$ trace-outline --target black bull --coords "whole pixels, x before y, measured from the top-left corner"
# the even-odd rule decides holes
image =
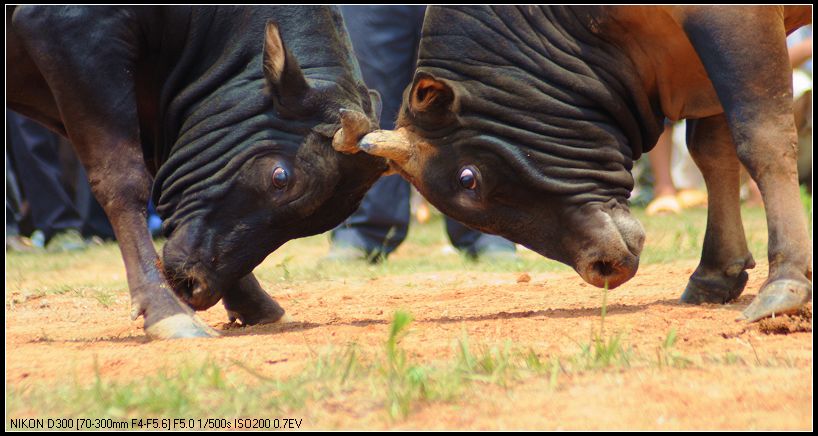
[[[93,192],[105,210],[116,233],[126,267],[133,317],[144,316],[147,336],[157,338],[192,337],[216,334],[190,310],[208,308],[222,299],[230,317],[250,324],[278,321],[285,312],[260,286],[251,271],[271,252],[290,239],[319,233],[334,227],[355,210],[368,188],[387,169],[383,159],[364,155],[346,156],[332,149],[357,142],[376,121],[380,100],[364,86],[339,10],[328,7],[78,7],[24,6],[7,9],[7,106],[46,125],[71,141],[88,173]],[[168,237],[161,262],[146,228],[145,211],[153,183],[152,198],[165,222],[163,230]]]
[[[597,286],[617,287],[635,275],[644,241],[644,229],[630,214],[627,200],[634,183],[630,171],[634,160],[653,147],[662,129],[663,118],[688,119],[688,147],[705,180],[709,194],[707,226],[701,261],[681,298],[687,303],[725,303],[742,293],[754,261],[747,247],[739,209],[739,169],[743,163],[763,193],[769,232],[769,275],[758,296],[743,314],[750,320],[797,309],[812,295],[811,243],[798,191],[791,77],[785,35],[811,21],[811,7],[615,6],[483,6],[479,7],[429,7],[425,18],[415,79],[406,92],[395,130],[367,134],[358,146],[362,151],[390,159],[391,165],[444,213],[472,227],[503,236],[573,267],[587,281]]]

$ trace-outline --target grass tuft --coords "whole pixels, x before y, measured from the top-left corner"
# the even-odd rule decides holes
[[[665,339],[660,346],[656,348],[657,358],[657,364],[659,368],[685,368],[693,365],[693,361],[683,356],[674,349],[677,339],[677,334],[675,328],[672,328],[668,333]]]
[[[580,351],[578,355],[574,357],[573,361],[576,366],[582,369],[602,369],[612,366],[628,368],[630,365],[632,350],[625,345],[623,334],[620,332],[607,337],[605,333],[605,321],[607,314],[607,303],[608,285],[606,280],[602,294],[602,302],[600,312],[600,327],[598,332],[592,329],[590,341],[584,344],[580,344]]]

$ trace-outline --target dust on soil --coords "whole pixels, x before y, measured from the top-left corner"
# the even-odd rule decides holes
[[[759,330],[764,333],[769,334],[785,334],[799,332],[812,332],[812,301],[801,308],[794,314],[788,314],[771,318],[764,319],[759,322]]]
[[[601,291],[586,284],[573,272],[530,273],[530,280],[519,280],[521,273],[444,272],[282,283],[261,282],[291,315],[292,323],[238,328],[226,324],[227,316],[220,304],[199,315],[222,334],[221,338],[148,342],[139,321],[129,320],[129,301],[126,286],[108,303],[68,293],[40,298],[22,298],[6,291],[6,388],[78,380],[93,383],[96,366],[102,379],[127,382],[185,362],[210,359],[228,366],[237,359],[267,377],[277,378],[296,373],[321,350],[340,349],[352,341],[371,355],[380,354],[394,310],[411,311],[415,320],[402,344],[412,360],[423,362],[452,361],[456,340],[466,333],[474,344],[499,345],[509,340],[516,346],[534,349],[540,356],[576,356],[579,343],[586,343],[600,321]],[[812,342],[811,313],[785,335],[768,335],[763,324],[748,324],[735,320],[759,290],[768,269],[762,263],[752,270],[746,292],[737,301],[724,305],[685,306],[678,300],[697,261],[642,266],[636,277],[608,294],[606,332],[621,332],[635,353],[652,357],[671,329],[677,332],[675,351],[700,363],[689,369],[643,367],[582,372],[563,376],[556,391],[549,388],[547,378],[533,378],[506,388],[490,385],[479,386],[466,398],[452,403],[417,406],[407,420],[395,422],[385,419],[383,411],[360,407],[352,395],[335,408],[328,404],[305,411],[304,428],[587,429],[810,429],[812,425]]]

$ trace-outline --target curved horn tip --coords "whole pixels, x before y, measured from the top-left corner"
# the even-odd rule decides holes
[[[374,128],[370,119],[363,113],[357,110],[341,108],[339,112],[340,116],[341,127],[336,133],[333,138],[333,148],[337,151],[344,153],[355,153],[359,151],[358,140],[368,133]]]
[[[344,128],[340,128],[335,134],[332,141],[332,146],[336,151],[347,154],[352,154],[356,153],[360,151],[357,144],[353,141],[346,141],[347,136],[344,132]]]
[[[365,135],[358,144],[358,149],[367,153],[389,159],[400,165],[409,161],[412,155],[410,142],[403,130],[400,129],[396,131],[386,130],[378,130]]]
[[[342,108],[340,110],[340,117],[343,128],[351,127],[360,129],[360,128],[364,127],[368,129],[371,123],[368,117],[360,111]]]

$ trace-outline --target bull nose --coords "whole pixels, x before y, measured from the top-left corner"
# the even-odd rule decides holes
[[[589,283],[598,287],[603,287],[607,286],[608,289],[613,289],[626,282],[635,275],[638,268],[638,259],[629,259],[623,261],[597,260],[591,262],[579,271],[581,276]]]
[[[589,243],[581,253],[577,263],[577,270],[584,280],[597,287],[607,287],[612,289],[626,282],[636,274],[639,263],[639,256],[644,246],[645,236],[644,230],[640,223],[630,215],[626,209],[618,208],[608,212],[596,215],[596,225],[590,232]]]

